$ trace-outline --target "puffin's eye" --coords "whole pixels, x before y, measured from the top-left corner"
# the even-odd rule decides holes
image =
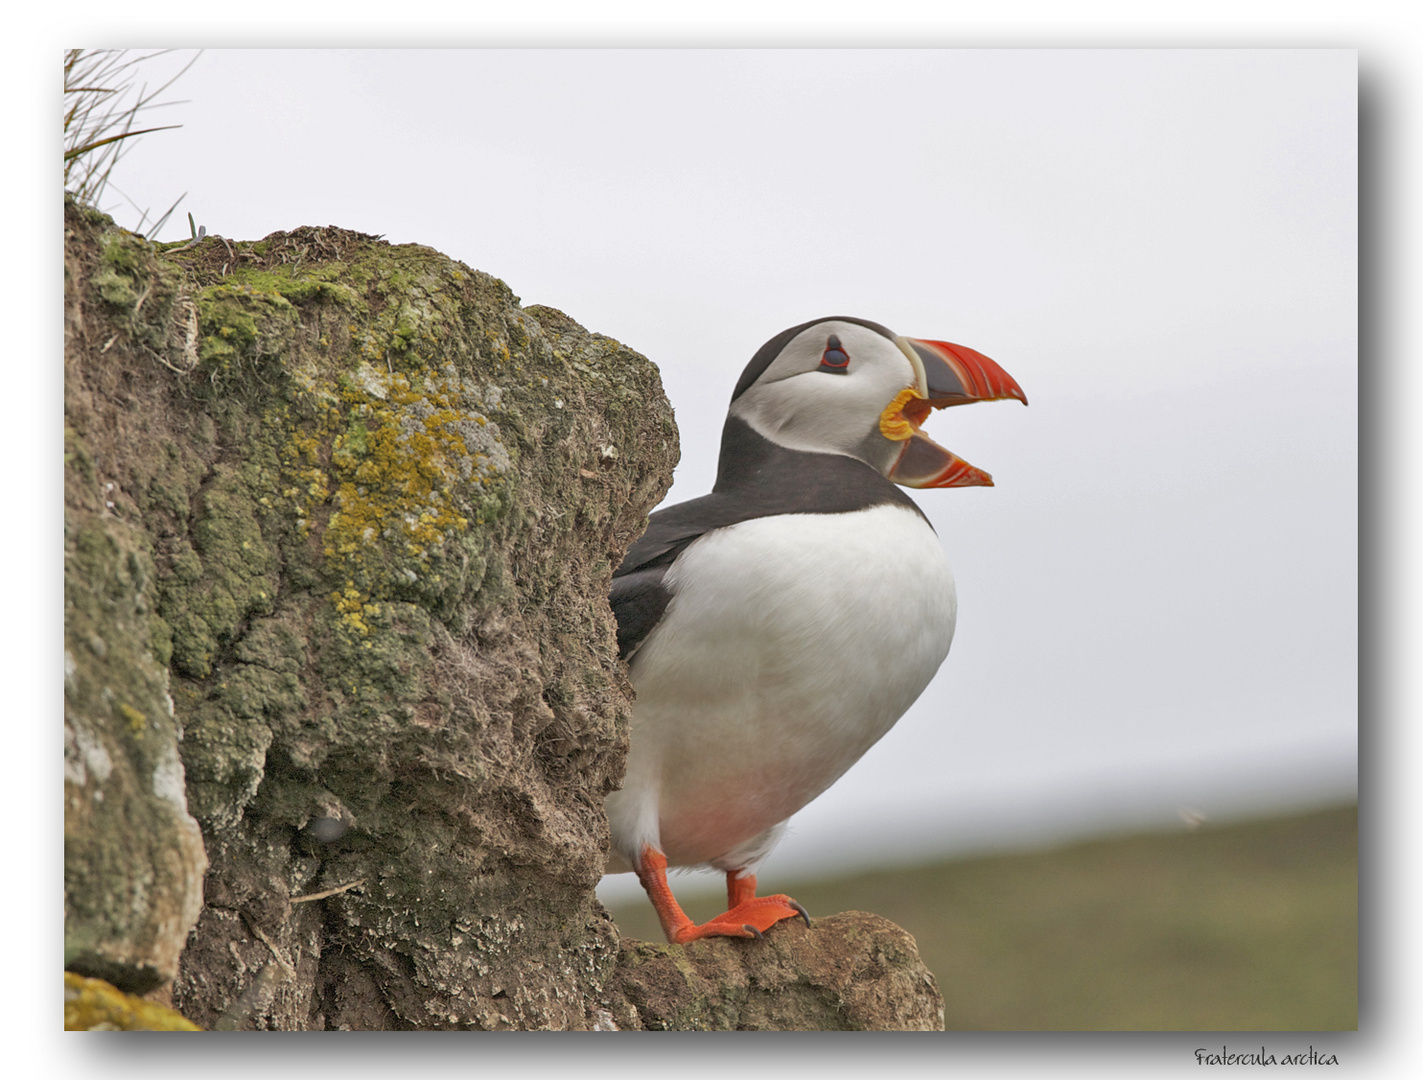
[[[837,334],[828,336],[827,343],[818,370],[824,372],[843,375],[848,373],[849,357],[843,348]]]

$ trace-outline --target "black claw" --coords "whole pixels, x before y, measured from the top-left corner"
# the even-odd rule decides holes
[[[807,911],[799,902],[791,901],[790,906],[793,907],[804,921],[807,927],[811,927],[811,921]]]
[[[757,940],[763,939],[764,935],[755,927],[749,924],[743,924],[743,928],[751,932]]]

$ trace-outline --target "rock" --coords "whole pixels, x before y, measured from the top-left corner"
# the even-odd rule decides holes
[[[763,940],[711,939],[675,946],[625,941],[616,975],[619,987],[635,1014],[636,1025],[646,1030],[944,1030],[944,1005],[936,982],[920,958],[912,936],[887,920],[859,911],[815,919],[812,929],[792,920],[775,926]]]
[[[161,590],[152,534],[129,513],[119,474],[101,454],[100,443],[84,436],[86,394],[75,382],[89,358],[82,349],[83,313],[77,302],[85,289],[81,269],[66,258],[65,636],[65,956],[68,969],[104,979],[129,992],[143,993],[175,978],[185,939],[198,917],[207,862],[198,823],[189,815],[169,676],[170,630],[158,612]],[[103,227],[94,217],[70,209],[66,223],[66,245]],[[115,401],[115,423],[136,423]],[[111,364],[118,356],[102,354],[96,360]]]
[[[667,1026],[701,1015],[648,981],[663,962],[652,946],[625,946],[594,894],[609,841],[602,800],[622,779],[631,695],[606,598],[612,571],[667,489],[678,453],[676,426],[652,362],[550,307],[524,307],[501,281],[430,250],[330,227],[159,248],[69,201],[66,206],[66,966],[138,992],[160,983],[180,1011],[205,1029],[591,1029]],[[852,985],[873,973],[898,987],[913,949],[901,931],[827,921],[802,939],[778,928],[760,954],[726,941],[696,951],[694,996],[723,977],[738,1005],[715,1013],[731,1024],[777,1026],[774,999],[797,1003],[786,1024],[873,1025],[875,990]]]

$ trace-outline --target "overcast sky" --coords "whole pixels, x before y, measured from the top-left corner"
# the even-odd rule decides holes
[[[184,127],[144,137],[121,164],[115,183],[140,206],[159,211],[187,192],[164,239],[187,234],[186,212],[212,232],[243,241],[303,225],[335,225],[428,245],[504,280],[525,303],[549,304],[657,362],[681,430],[683,457],[669,502],[709,491],[727,398],[759,344],[787,326],[831,313],[870,317],[904,334],[963,342],[994,358],[1023,385],[1032,406],[998,402],[938,414],[925,426],[937,440],[995,476],[996,488],[914,493],[944,542],[959,582],[960,620],[950,660],[914,708],[837,786],[800,814],[762,877],[1176,821],[1182,806],[1215,819],[1349,798],[1356,788],[1357,70],[1353,51],[1212,51],[207,51],[180,81],[162,121]],[[116,220],[132,227],[138,215],[111,192]]]

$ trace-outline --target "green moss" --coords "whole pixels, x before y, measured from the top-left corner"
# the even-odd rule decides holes
[[[264,535],[257,517],[258,502],[241,470],[219,466],[210,484],[198,497],[199,513],[193,527],[193,546],[181,545],[171,559],[172,586],[164,590],[160,613],[171,629],[173,661],[183,673],[201,678],[209,674],[219,649],[234,638],[244,620],[271,611],[277,589],[276,556]]]
[[[93,283],[105,301],[121,309],[130,310],[137,306],[138,294],[134,287],[134,279],[112,269],[104,269],[94,275]]]
[[[242,360],[254,361],[280,355],[289,347],[299,320],[296,308],[280,293],[260,290],[245,284],[221,284],[200,291],[195,298],[200,336],[198,355],[211,382],[231,382]]]
[[[264,269],[239,265],[231,269],[223,284],[240,289],[249,289],[254,293],[280,297],[295,305],[330,303],[360,310],[365,306],[349,283],[349,269],[341,262],[329,262],[310,267],[280,266]]]
[[[351,422],[344,435],[338,437],[342,445],[342,449],[349,455],[356,458],[366,458],[372,453],[373,447],[370,431],[362,420],[356,419]]]
[[[100,267],[118,272],[130,278],[145,277],[151,273],[153,264],[151,247],[140,237],[121,229],[112,229],[105,232],[101,240]]]
[[[98,263],[90,280],[104,301],[133,318],[128,327],[129,332],[153,348],[160,346],[168,331],[166,320],[171,314],[171,304],[178,291],[181,272],[155,261],[149,244],[140,237],[120,229],[111,229],[103,234]]]
[[[272,731],[261,717],[238,717],[226,708],[220,698],[201,693],[195,686],[175,686],[175,700],[185,720],[183,755],[189,811],[209,828],[220,830],[231,826],[239,819],[255,795],[264,775],[267,751],[272,741]],[[215,688],[219,696],[226,686],[220,681]]]
[[[173,649],[172,644],[173,638],[172,629],[164,619],[155,615],[149,622],[149,649],[157,663],[166,669],[171,663]]]

